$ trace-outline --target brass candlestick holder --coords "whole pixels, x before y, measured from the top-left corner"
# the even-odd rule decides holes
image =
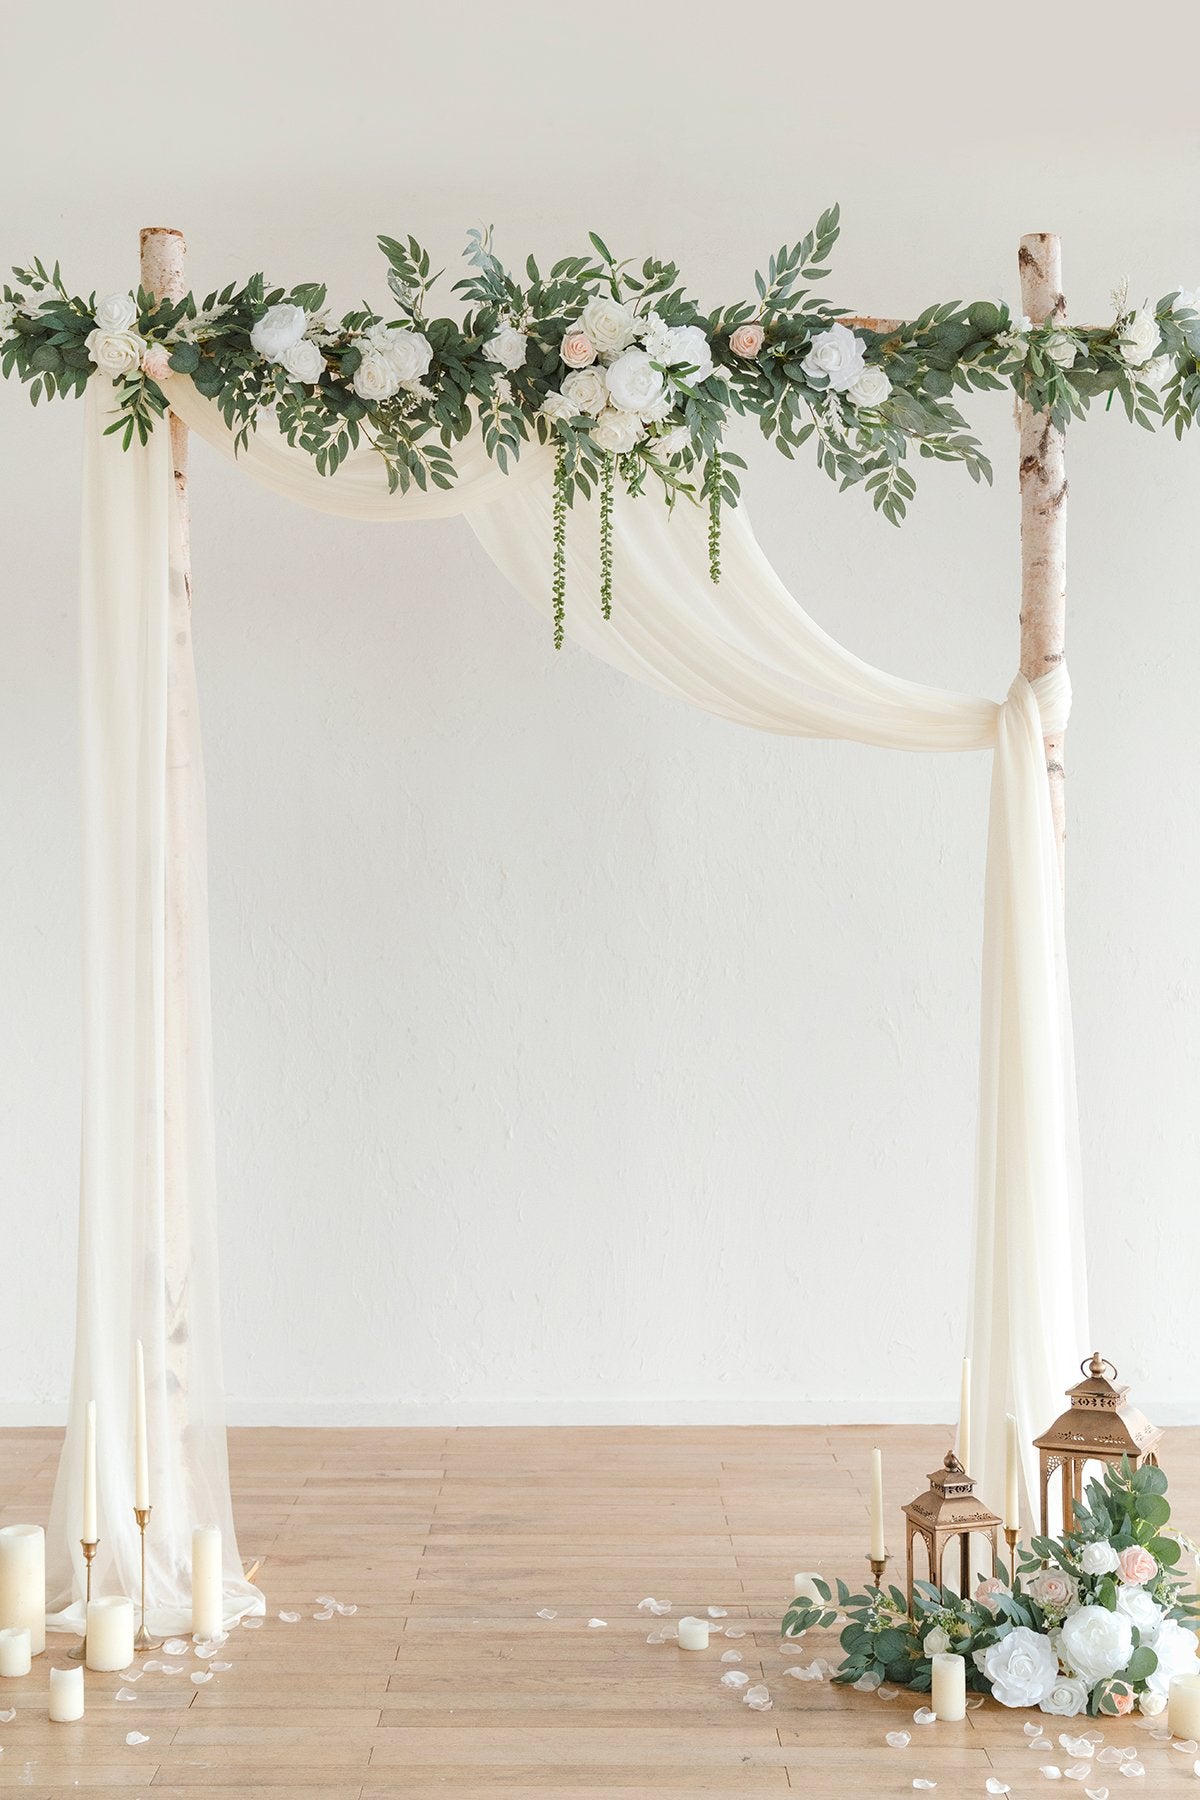
[[[135,1507],[134,1512],[140,1535],[140,1578],[141,1582],[140,1605],[140,1624],[134,1640],[135,1651],[139,1652],[161,1647],[163,1641],[151,1635],[146,1627],[146,1611],[145,1536],[152,1509]]]
[[[890,1559],[889,1554],[885,1549],[883,1557],[879,1560],[872,1556],[868,1558],[872,1574],[872,1581],[876,1590],[882,1590],[882,1581],[887,1564]]]
[[[86,1660],[87,1640],[86,1630],[87,1608],[91,1598],[92,1572],[92,1564],[97,1552],[99,1539],[92,1540],[80,1539],[81,1545],[85,1559],[86,1572],[84,1632],[78,1645],[66,1653],[68,1660],[81,1663]]]
[[[1016,1549],[1019,1533],[1019,1527],[1011,1527],[1006,1524],[1004,1528],[1004,1535],[1008,1553],[1008,1567],[1010,1586],[1015,1579],[1016,1571]]]

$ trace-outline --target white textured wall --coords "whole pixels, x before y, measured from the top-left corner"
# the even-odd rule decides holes
[[[459,526],[358,527],[289,509],[197,450],[194,462],[196,633],[207,739],[227,1371],[232,1416],[246,1421],[945,1417],[956,1380],[969,1235],[986,763],[761,738],[670,704],[570,649],[560,655]],[[325,10],[212,7],[177,58],[160,8],[104,37],[92,8],[68,22],[84,73],[30,82],[42,15],[7,21],[1,114],[9,151],[0,260],[60,255],[72,283],[105,290],[132,277],[141,223],[183,226],[199,288],[266,266],[278,280],[327,276],[340,304],[383,291],[373,233],[415,230],[452,264],[468,224],[494,218],[503,250],[554,255],[595,227],[623,251],[676,253],[701,296],[738,292],[756,262],[840,197],[846,225],[830,290],[855,307],[903,314],[935,298],[1014,295],[1016,240],[1025,229],[1061,230],[1074,314],[1100,320],[1123,273],[1139,298],[1200,281],[1195,145],[1167,86],[1187,58],[1167,59],[1118,122],[1079,99],[1029,149],[1029,93],[985,76],[958,9],[907,53],[860,12],[811,31],[791,7],[742,15],[617,4],[602,21],[540,4],[509,17],[461,6],[444,27],[373,0],[331,34]],[[1195,1314],[1197,717],[1200,452],[1098,415],[1071,436],[1071,927],[1097,1342],[1168,1416],[1197,1415],[1187,1349]],[[59,1417],[69,1376],[77,1154],[76,478],[79,414],[0,395],[0,1419]],[[912,520],[897,534],[802,463],[759,453],[748,488],[759,534],[824,625],[888,669],[998,696],[1016,664],[1018,578],[1015,438],[1003,400],[972,407],[998,465],[993,492],[925,466]],[[1037,26],[1044,65],[1068,55],[1083,95],[1102,71],[1070,22]],[[219,97],[243,45],[254,93],[226,138]],[[1011,16],[987,55],[1016,56]]]

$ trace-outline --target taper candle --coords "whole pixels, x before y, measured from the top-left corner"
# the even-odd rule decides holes
[[[98,1540],[96,1496],[96,1405],[94,1400],[88,1400],[85,1412],[82,1525],[81,1538],[92,1544]]]
[[[30,1630],[32,1655],[41,1654],[45,1648],[46,1595],[45,1590],[45,1541],[42,1526],[15,1523],[0,1528],[0,1628],[26,1627]]]
[[[84,1670],[82,1666],[77,1665],[68,1669],[51,1667],[49,1674],[49,1719],[54,1722],[73,1722],[84,1717],[85,1701]]]
[[[958,1438],[958,1458],[964,1470],[969,1474],[971,1470],[971,1363],[969,1358],[964,1358],[962,1363],[960,1393],[960,1404]]]
[[[0,1677],[13,1678],[29,1675],[31,1669],[31,1634],[27,1627],[0,1629]]]
[[[959,1722],[966,1718],[966,1670],[964,1657],[955,1654],[939,1653],[932,1656],[932,1680],[931,1707],[939,1720],[949,1722]]]
[[[203,1641],[216,1637],[223,1628],[223,1598],[222,1543],[219,1527],[199,1526],[194,1528],[192,1536],[192,1634]]]
[[[694,1651],[707,1649],[709,1644],[709,1626],[707,1621],[689,1616],[679,1619],[677,1631],[677,1639],[680,1649]]]
[[[135,1492],[134,1507],[140,1511],[150,1507],[149,1488],[145,1374],[143,1345],[140,1339],[135,1344]]]
[[[1169,1686],[1169,1699],[1168,1722],[1170,1731],[1175,1738],[1185,1741],[1200,1739],[1200,1675],[1187,1674],[1173,1677]]]
[[[883,1486],[881,1450],[877,1447],[872,1449],[871,1527],[870,1556],[872,1560],[881,1561],[886,1557],[883,1516]]]
[[[1007,1414],[1006,1420],[1005,1495],[1005,1527],[1016,1532],[1020,1528],[1019,1503],[1019,1475],[1020,1463],[1015,1415]]]
[[[134,1659],[134,1609],[132,1600],[123,1596],[105,1596],[93,1600],[88,1604],[86,1614],[86,1667],[98,1672],[123,1670],[131,1665]]]

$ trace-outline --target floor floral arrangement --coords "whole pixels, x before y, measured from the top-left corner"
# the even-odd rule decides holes
[[[1200,1621],[1200,1599],[1175,1570],[1184,1552],[1196,1549],[1171,1528],[1166,1476],[1154,1465],[1133,1469],[1125,1459],[1088,1484],[1083,1503],[1076,1503],[1073,1529],[1058,1539],[1036,1536],[1020,1552],[1016,1572],[984,1580],[968,1598],[927,1583],[915,1583],[912,1613],[897,1587],[855,1593],[843,1582],[814,1584],[827,1606],[798,1597],[781,1624],[785,1638],[846,1618],[840,1641],[845,1655],[832,1680],[843,1685],[874,1686],[885,1681],[922,1693],[931,1690],[933,1655],[956,1654],[965,1659],[967,1688],[1013,1708],[1032,1708],[1060,1717],[1163,1713],[1172,1677],[1200,1673],[1200,1647],[1192,1625]]]

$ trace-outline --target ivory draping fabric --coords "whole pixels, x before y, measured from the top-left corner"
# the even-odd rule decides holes
[[[92,382],[86,398],[82,561],[83,1089],[77,1332],[68,1432],[53,1499],[48,1544],[47,1594],[51,1628],[80,1630],[83,1408],[96,1399],[99,1550],[93,1568],[93,1592],[139,1595],[139,1546],[133,1511],[133,1344],[140,1336],[145,1348],[152,1512],[147,1538],[148,1622],[158,1632],[190,1631],[190,1541],[193,1524],[216,1524],[224,1535],[226,1620],[265,1607],[261,1594],[243,1580],[231,1510],[226,1455],[217,1267],[203,774],[190,625],[168,431],[157,429],[149,445],[126,454],[103,430],[111,408],[111,384]]]
[[[58,1551],[78,1537],[74,1486],[84,1400],[104,1399],[103,1502],[126,1592],[130,1540],[115,1523],[128,1496],[122,1473],[128,1438],[128,1344],[141,1329],[153,1375],[157,1481],[167,1517],[156,1517],[161,1605],[178,1603],[192,1522],[216,1518],[233,1548],[221,1416],[212,1186],[202,785],[188,641],[185,710],[191,784],[190,928],[173,961],[162,921],[184,872],[167,861],[162,734],[174,677],[166,649],[168,607],[180,616],[179,549],[164,426],[146,447],[122,453],[100,436],[110,402],[95,382],[89,396],[84,523],[84,616],[86,978],[85,1093],[79,1337],[71,1416],[52,1522]],[[585,648],[664,693],[754,729],[918,751],[994,751],[985,899],[978,1160],[969,1352],[973,1358],[974,1474],[983,1497],[1001,1495],[1004,1412],[1015,1411],[1023,1446],[1055,1415],[1087,1339],[1072,1053],[1061,894],[1041,737],[1065,724],[1071,692],[1064,668],[1030,682],[1018,674],[1002,703],[915,684],[870,667],[823,632],[778,579],[741,511],[725,517],[720,587],[709,582],[705,515],[686,504],[670,515],[653,500],[616,496],[617,597],[611,621],[600,618],[596,517],[577,506],[568,523],[568,630]],[[378,522],[464,515],[493,562],[532,603],[548,608],[552,456],[531,445],[512,475],[500,474],[474,437],[455,449],[460,478],[454,490],[389,495],[380,459],[365,445],[330,480],[265,425],[236,459],[256,481],[306,506]],[[176,375],[165,383],[172,406],[196,434],[232,457],[232,438],[214,405]],[[180,1066],[187,1067],[187,1155],[167,1164],[163,1145]],[[182,1062],[162,1059],[179,982],[190,996]],[[226,1607],[258,1604],[230,1557]],[[1026,1490],[1036,1491],[1036,1463],[1026,1448]]]

